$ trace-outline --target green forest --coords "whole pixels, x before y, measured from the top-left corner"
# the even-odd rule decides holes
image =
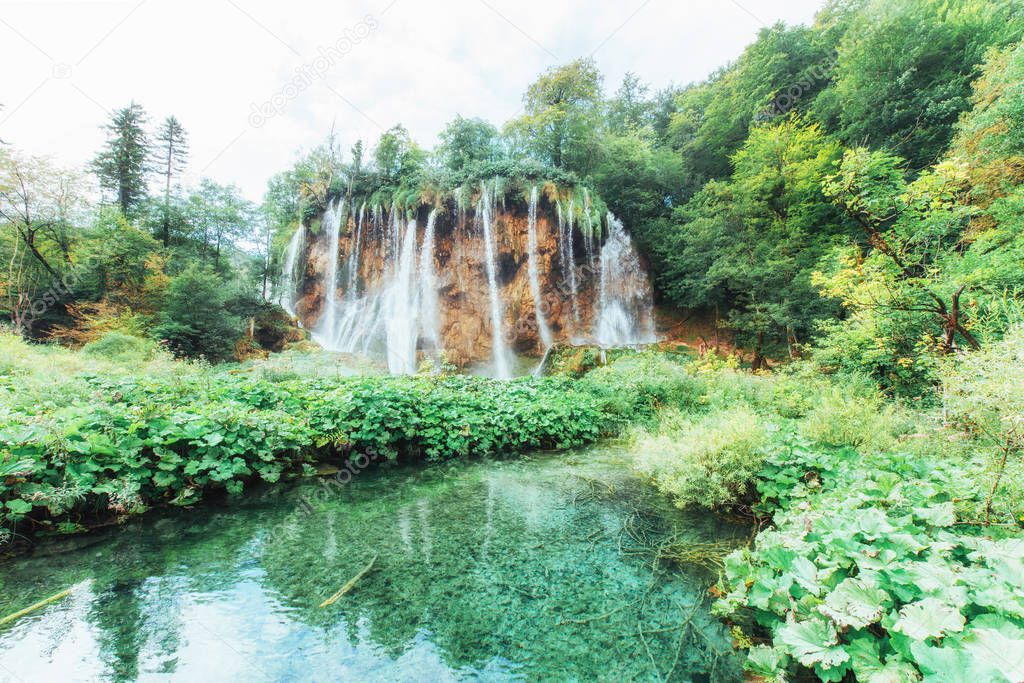
[[[421,147],[401,124],[346,149],[337,130],[271,179],[261,204],[250,202],[234,185],[181,180],[190,162],[187,121],[154,121],[139,102],[115,110],[105,128],[106,142],[86,168],[65,168],[4,138],[0,154],[0,555],[0,570],[37,545],[185,507],[191,516],[262,489],[322,477],[326,469],[369,456],[379,466],[437,468],[468,459],[574,455],[592,444],[613,444],[628,469],[679,510],[741,521],[751,532],[740,544],[664,545],[649,562],[667,574],[707,568],[706,606],[727,635],[743,673],[683,672],[682,656],[637,655],[654,680],[851,681],[1023,681],[1024,674],[1024,7],[1017,0],[829,0],[809,25],[774,25],[704,81],[654,91],[639,73],[608,84],[591,57],[549,68],[522,94],[522,115],[503,123],[459,116],[445,125],[434,148]],[[519,203],[537,183],[586,193],[598,213],[612,212],[628,228],[649,274],[656,308],[684,320],[711,321],[716,339],[670,340],[631,350],[557,345],[540,375],[495,380],[428,363],[414,376],[388,376],[375,367],[343,372],[279,304],[285,251],[300,225],[314,232],[333,199],[415,211],[454,203],[465,206],[485,181]],[[36,586],[37,594],[0,598],[0,618],[67,586]],[[118,680],[140,675],[129,665]]]

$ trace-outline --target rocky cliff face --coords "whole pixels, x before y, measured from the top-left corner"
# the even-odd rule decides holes
[[[553,341],[592,342],[611,298],[621,302],[634,329],[609,342],[632,343],[654,340],[649,291],[644,274],[635,283],[611,282],[607,262],[602,270],[602,246],[608,239],[611,216],[607,222],[570,202],[552,202],[534,193],[532,202],[489,200],[485,194],[473,208],[460,210],[453,206],[421,207],[413,213],[376,207],[334,204],[317,224],[309,227],[298,249],[291,302],[295,315],[326,347],[344,351],[389,354],[404,343],[407,357],[398,363],[412,369],[419,358],[443,351],[447,360],[459,366],[496,359],[504,352],[537,356]],[[621,262],[620,249],[606,251]],[[495,335],[494,320],[500,320],[500,329]]]

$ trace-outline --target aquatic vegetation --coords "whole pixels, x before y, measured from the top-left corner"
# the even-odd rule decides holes
[[[684,680],[731,683],[741,677],[741,657],[731,649],[729,630],[710,615],[706,590],[716,575],[704,569],[656,560],[657,549],[670,540],[677,545],[741,544],[750,531],[707,515],[678,511],[621,465],[621,449],[603,446],[563,454],[411,467],[396,466],[363,472],[327,496],[320,496],[321,479],[284,484],[196,512],[168,509],[88,538],[62,538],[4,565],[0,616],[14,613],[72,586],[70,596],[0,628],[5,668],[20,676],[64,680],[67,667],[92,680],[130,681],[159,675],[192,680],[215,676],[224,680]],[[370,569],[336,603],[319,607],[370,565]]]

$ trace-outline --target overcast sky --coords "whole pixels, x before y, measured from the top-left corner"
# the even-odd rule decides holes
[[[140,0],[105,2],[32,0],[27,2],[0,2],[0,58],[4,66],[0,92],[0,139],[30,153],[51,155],[67,165],[85,165],[101,144],[108,111],[134,100],[144,106],[154,122],[174,113],[189,131],[192,149],[188,181],[205,175],[224,183],[236,183],[251,200],[261,199],[267,178],[292,164],[298,150],[318,144],[333,125],[346,147],[360,137],[372,144],[383,130],[401,121],[422,146],[434,146],[438,131],[457,114],[483,117],[499,125],[519,113],[522,93],[537,75],[550,66],[593,54],[605,78],[606,90],[614,92],[626,71],[634,71],[654,89],[699,80],[736,57],[766,23],[809,23],[822,0],[450,0],[334,0],[327,2],[252,0]]]

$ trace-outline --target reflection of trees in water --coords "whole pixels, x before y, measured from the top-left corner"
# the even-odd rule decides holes
[[[399,657],[425,632],[452,668],[464,670],[486,665],[499,655],[523,666],[519,673],[565,678],[617,672],[620,678],[646,678],[657,667],[660,679],[671,672],[673,678],[717,670],[716,681],[738,676],[724,628],[707,614],[704,592],[706,578],[652,568],[653,552],[645,551],[625,527],[642,517],[645,537],[652,539],[679,535],[680,530],[665,522],[673,513],[639,508],[650,500],[634,489],[595,486],[593,482],[566,476],[568,471],[496,468],[473,467],[439,482],[364,481],[338,498],[319,505],[303,523],[289,524],[262,549],[266,581],[310,625],[342,631],[354,646],[363,635],[392,657]],[[315,608],[377,555],[376,569],[338,603],[323,611]],[[323,562],[325,538],[339,549],[334,562]],[[697,539],[720,530],[689,530]]]
[[[14,560],[4,568],[11,591],[0,594],[0,612],[6,614],[51,595],[57,590],[78,585],[76,590],[89,591],[88,607],[82,618],[92,627],[101,659],[111,681],[134,681],[140,674],[140,659],[165,663],[162,673],[173,673],[174,659],[180,644],[180,600],[183,593],[215,591],[240,580],[239,554],[255,532],[251,517],[240,511],[213,512],[208,509],[165,513],[160,519],[136,520],[127,526],[88,537],[60,539],[45,545],[39,553]]]
[[[90,578],[85,618],[96,635],[99,654],[112,680],[127,681],[151,671],[174,673],[178,657],[205,657],[210,650],[181,650],[191,635],[195,596],[214,596],[207,606],[235,618],[282,618],[296,634],[295,645],[337,639],[395,659],[413,650],[434,647],[449,667],[468,673],[484,668],[520,674],[528,678],[636,680],[701,678],[716,665],[714,681],[738,679],[735,657],[714,664],[715,651],[728,652],[728,635],[702,604],[705,578],[656,565],[651,549],[664,537],[709,540],[727,533],[709,518],[683,518],[647,488],[608,478],[610,474],[543,458],[539,462],[490,463],[363,473],[357,481],[306,507],[299,503],[314,484],[268,490],[227,508],[208,507],[153,517],[90,540],[90,547],[68,552],[57,542],[44,554],[20,559],[4,568],[7,591],[0,599],[6,613]],[[316,607],[361,570],[376,555],[375,569],[335,605],[321,610]],[[268,600],[241,602],[237,588],[256,581]],[[320,655],[299,650],[289,655],[300,671]],[[261,635],[242,631],[231,636],[260,652]]]

